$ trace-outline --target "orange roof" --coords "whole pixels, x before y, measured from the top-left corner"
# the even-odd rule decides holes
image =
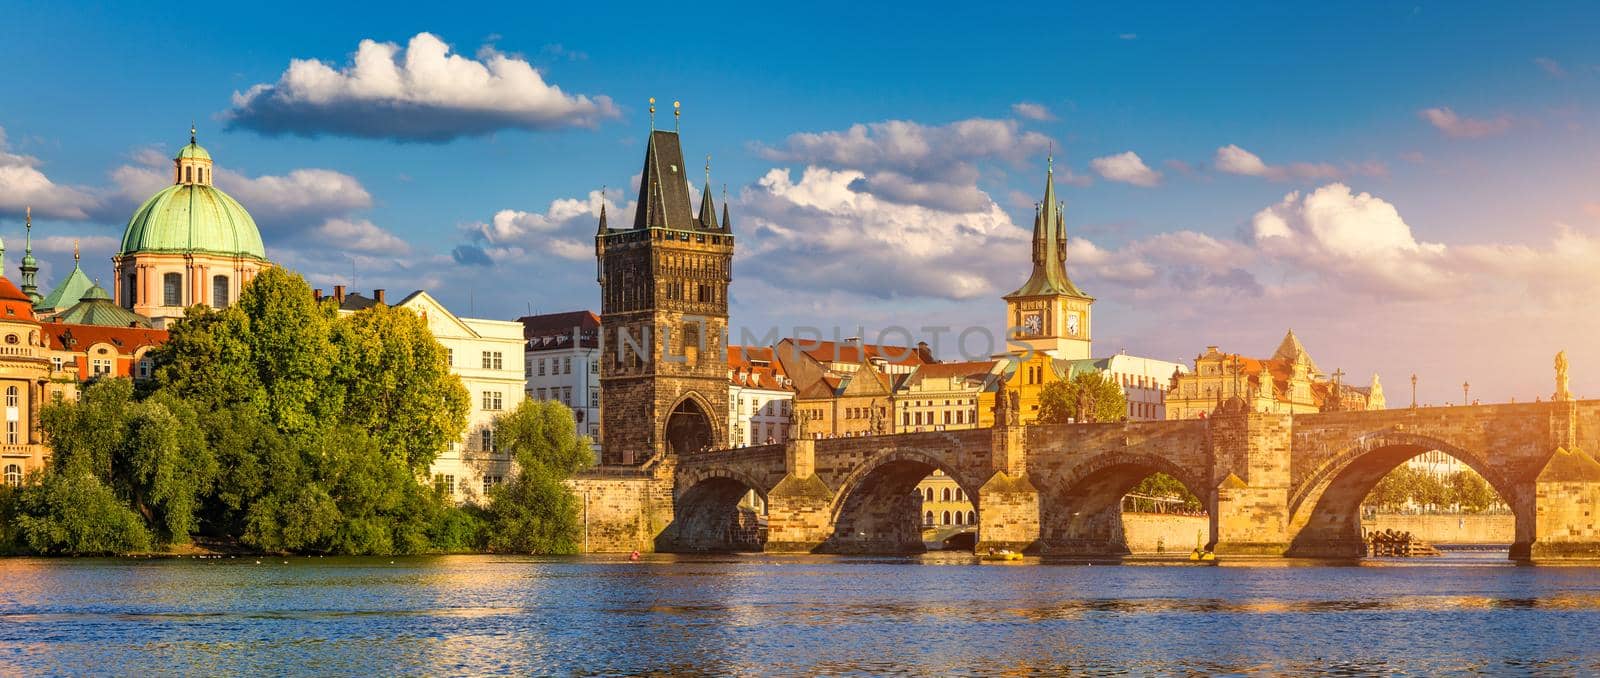
[[[731,385],[774,390],[793,390],[784,375],[781,363],[775,359],[774,350],[770,347],[752,347],[730,346],[728,350],[728,360]]]
[[[863,361],[862,353],[868,358],[881,358],[889,364],[907,366],[918,366],[933,363],[931,356],[925,355],[921,346],[911,347],[862,344],[855,342],[842,342],[802,339],[793,339],[795,345],[815,360],[826,363],[844,363],[857,364]]]
[[[22,319],[31,321],[36,320],[33,310],[33,301],[18,288],[6,277],[0,275],[0,315],[0,319]]]
[[[115,347],[119,354],[131,355],[141,348],[159,346],[168,340],[168,330],[137,327],[112,327],[49,322],[40,324],[52,350],[82,351],[97,343],[108,343]]]

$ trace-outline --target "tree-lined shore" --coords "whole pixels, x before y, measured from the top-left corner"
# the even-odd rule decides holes
[[[429,464],[464,431],[469,397],[420,315],[382,305],[342,317],[330,301],[317,302],[302,277],[276,267],[262,272],[226,311],[194,307],[172,329],[169,342],[154,353],[154,378],[137,385],[127,379],[99,378],[86,385],[77,401],[52,402],[42,409],[42,429],[53,452],[46,468],[19,487],[0,490],[0,549],[13,554],[85,555],[170,552],[198,539],[256,552],[322,554],[406,554],[473,551],[571,553],[578,547],[577,503],[562,481],[590,461],[588,442],[577,435],[571,413],[559,403],[529,400],[496,420],[494,440],[515,459],[518,473],[489,491],[486,506],[456,506],[427,480]]]

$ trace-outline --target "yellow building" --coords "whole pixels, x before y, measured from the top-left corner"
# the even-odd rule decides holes
[[[949,528],[976,526],[977,517],[975,508],[964,491],[951,477],[937,469],[919,483],[915,490],[922,500],[922,521],[925,537],[930,537]]]
[[[988,394],[990,404],[1006,363],[1001,360],[927,364],[918,367],[902,380],[892,397],[896,432],[940,431],[977,428],[982,420],[983,395]]]
[[[0,276],[0,345],[0,394],[3,394],[5,427],[0,439],[0,471],[6,484],[14,486],[20,485],[29,473],[43,468],[48,452],[40,437],[39,418],[51,372],[50,349],[33,312],[33,301],[8,279]]]
[[[1166,397],[1167,419],[1185,419],[1209,416],[1221,402],[1235,396],[1242,398],[1253,411],[1290,414],[1326,411],[1383,409],[1386,404],[1378,377],[1374,375],[1368,387],[1360,388],[1342,384],[1340,372],[1331,379],[1319,369],[1291,329],[1270,358],[1249,358],[1236,353],[1223,353],[1215,346],[1209,346],[1205,352],[1196,357],[1194,371],[1174,378]]]

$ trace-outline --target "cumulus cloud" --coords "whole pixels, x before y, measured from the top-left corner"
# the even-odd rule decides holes
[[[1284,165],[1269,165],[1255,154],[1234,144],[1217,148],[1213,158],[1213,165],[1221,172],[1239,175],[1260,177],[1275,181],[1283,181],[1295,179],[1306,180],[1320,180],[1335,179],[1347,174],[1354,175],[1383,176],[1387,174],[1387,167],[1381,163],[1373,162],[1350,165],[1343,169],[1328,163],[1295,162]]]
[[[346,249],[364,253],[384,255],[400,255],[410,251],[410,247],[405,241],[365,219],[332,218],[327,220],[310,232],[311,237],[332,247]]]
[[[275,83],[260,83],[233,95],[232,108],[224,114],[231,128],[245,128],[269,135],[290,134],[305,136],[331,135],[442,143],[463,136],[478,136],[505,129],[545,130],[566,127],[591,127],[620,113],[609,97],[567,93],[547,80],[528,62],[485,47],[478,59],[451,53],[450,46],[426,31],[415,35],[404,48],[394,43],[363,40],[349,64],[339,68],[316,59],[295,59]]]
[[[736,220],[748,231],[739,267],[778,287],[844,291],[878,298],[919,297],[966,299],[1001,293],[998,282],[1014,273],[1017,259],[1026,259],[1027,233],[1014,225],[1005,211],[992,201],[977,209],[958,211],[892,201],[851,188],[865,176],[860,170],[809,166],[797,181],[789,168],[773,168],[740,198],[745,217]]]
[[[1041,104],[1029,102],[1020,102],[1012,104],[1011,108],[1012,112],[1017,116],[1025,119],[1037,121],[1052,121],[1056,119],[1055,115],[1045,106]]]
[[[622,194],[618,189],[590,191],[584,198],[564,198],[551,201],[543,212],[508,209],[500,209],[487,222],[475,222],[462,225],[458,230],[471,241],[458,247],[451,256],[459,263],[475,265],[490,265],[501,262],[526,263],[536,255],[544,252],[569,261],[586,261],[594,257],[593,242],[603,204],[613,229],[632,224],[635,202],[619,205]]]
[[[1436,107],[1422,110],[1418,112],[1419,117],[1428,122],[1447,136],[1454,138],[1479,138],[1501,134],[1511,127],[1512,122],[1509,116],[1503,115],[1490,119],[1461,117],[1448,107]]]
[[[40,170],[41,162],[36,157],[14,153],[9,149],[4,128],[0,126],[0,214],[21,215],[30,205],[37,216],[70,219],[85,219],[100,201],[91,188],[58,184]]]
[[[757,146],[758,155],[768,160],[860,169],[866,171],[893,170],[915,178],[946,177],[978,160],[999,159],[1019,166],[1047,150],[1052,142],[1049,136],[1021,129],[1017,121],[975,118],[934,126],[908,121],[889,121],[853,125],[845,131],[807,132],[790,135],[780,147]]]
[[[1147,187],[1154,186],[1160,183],[1163,175],[1148,167],[1140,157],[1133,151],[1093,159],[1089,165],[1105,179]]]
[[[1376,293],[1393,293],[1411,296],[1428,296],[1445,292],[1459,275],[1447,262],[1445,245],[1418,241],[1394,205],[1368,193],[1355,193],[1343,183],[1332,183],[1305,194],[1291,191],[1279,203],[1257,212],[1250,222],[1252,241],[1264,253],[1289,264]]]

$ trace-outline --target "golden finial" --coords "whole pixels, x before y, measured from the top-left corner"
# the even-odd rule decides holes
[[[649,105],[649,114],[652,131],[656,130],[655,129],[654,116],[656,111],[655,106],[656,100],[653,96],[648,99]]]
[[[74,257],[75,263],[80,261],[80,253],[79,240],[74,238]]]
[[[31,206],[27,206],[25,209],[25,227],[31,231]]]
[[[1053,139],[1049,145],[1049,149],[1047,153],[1047,173],[1053,174]]]
[[[197,127],[193,121],[191,124],[191,144],[197,144]]]
[[[675,100],[673,103],[674,111],[675,132],[681,132],[680,115],[681,115],[680,102]]]

